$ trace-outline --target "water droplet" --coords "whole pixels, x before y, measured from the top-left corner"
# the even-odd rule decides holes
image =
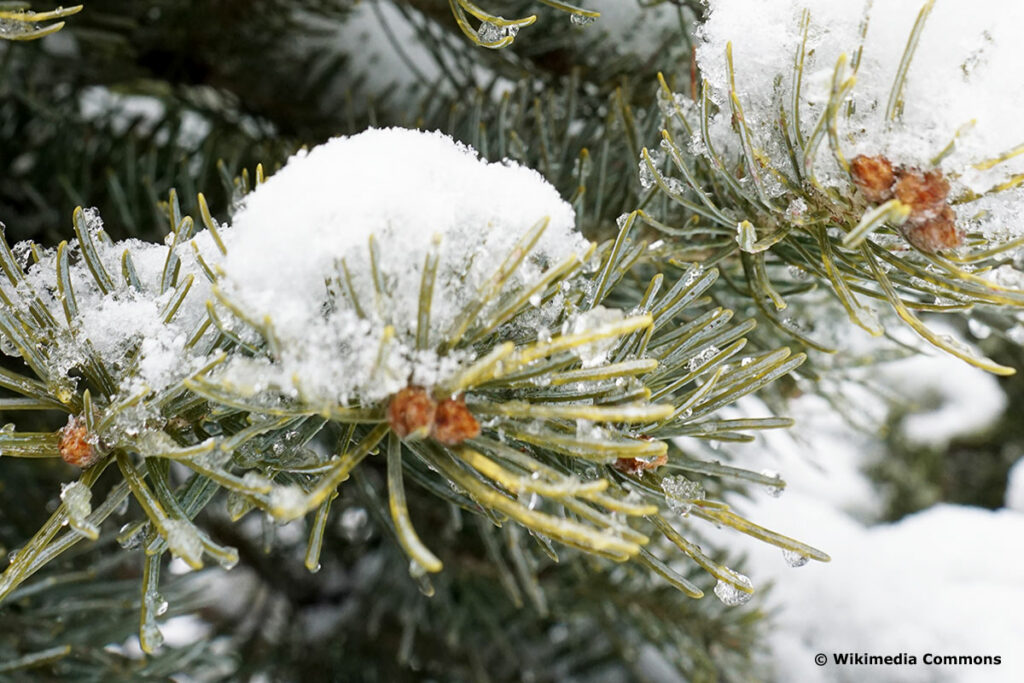
[[[132,550],[138,548],[144,540],[146,525],[139,525],[130,535],[124,536],[125,533],[128,532],[133,523],[127,523],[120,528],[118,539],[119,545],[126,550]]]
[[[426,569],[420,563],[415,560],[410,560],[409,567],[409,573],[412,578],[417,579],[425,577],[427,573]]]
[[[596,20],[596,17],[576,13],[570,14],[570,22],[575,25],[580,26],[584,26],[588,25],[592,23]]]
[[[519,502],[525,506],[530,510],[535,510],[539,505],[541,498],[536,492],[530,492],[523,490],[518,497]]]
[[[142,649],[146,652],[151,653],[157,650],[163,644],[164,640],[163,635],[155,623],[149,622],[144,622],[140,629],[140,641]]]
[[[500,27],[493,23],[485,21],[479,25],[477,32],[478,39],[483,43],[491,44],[497,42],[502,38],[504,33]]]
[[[763,476],[777,480],[779,484],[773,485],[764,485],[765,490],[773,497],[777,498],[781,496],[785,487],[785,483],[778,472],[768,469],[760,471]]]
[[[0,352],[11,357],[20,357],[21,353],[16,346],[6,335],[0,334]]]
[[[713,357],[719,353],[719,349],[715,345],[711,345],[706,347],[689,359],[687,366],[689,371],[693,372],[708,363]]]
[[[809,562],[809,558],[795,551],[784,549],[783,554],[784,559],[789,566],[795,568],[804,566]]]
[[[666,503],[674,511],[685,516],[689,514],[693,506],[693,501],[705,499],[706,494],[702,484],[692,481],[681,475],[666,476],[660,484],[665,496]]]
[[[737,606],[747,603],[751,598],[753,593],[744,591],[729,583],[719,580],[714,589],[716,595],[726,606]],[[735,582],[752,589],[753,587],[749,578],[739,573],[733,572]]]
[[[795,265],[791,265],[786,269],[791,279],[795,281],[805,281],[809,279],[810,275],[807,271],[800,267]]]
[[[642,188],[646,190],[651,188],[655,183],[655,176],[647,162],[646,159],[641,159],[638,165],[638,177]]]

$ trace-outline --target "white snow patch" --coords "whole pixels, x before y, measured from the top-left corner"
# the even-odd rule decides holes
[[[1024,665],[1015,655],[1019,645],[1020,615],[1024,610],[1024,588],[1019,579],[1024,547],[1014,541],[1024,535],[1024,515],[941,504],[895,523],[866,528],[791,479],[784,505],[765,496],[750,504],[737,501],[736,506],[762,524],[811,543],[832,555],[829,564],[812,563],[796,570],[787,567],[778,548],[736,541],[750,556],[756,583],[774,582],[769,603],[781,607],[769,637],[778,680],[825,681],[873,680],[896,681],[965,681],[1022,680]],[[838,666],[831,662],[832,653],[905,654],[917,656],[917,666]],[[1001,666],[926,666],[921,662],[925,653],[944,655],[1001,655]],[[822,668],[813,663],[816,652],[829,655],[829,664]]]
[[[177,287],[182,288],[190,275],[192,283],[187,295],[170,321],[166,322],[168,307],[177,290],[170,288],[161,293],[160,284],[169,249],[166,245],[148,243],[133,239],[113,243],[105,234],[99,214],[90,208],[84,212],[84,222],[112,287],[105,293],[91,272],[77,239],[67,243],[69,275],[77,310],[69,325],[63,301],[56,286],[57,249],[41,249],[39,261],[25,268],[27,285],[16,289],[7,282],[0,284],[22,314],[27,314],[36,296],[56,322],[56,333],[41,351],[48,356],[51,374],[56,377],[93,367],[92,356],[102,363],[123,395],[131,394],[145,386],[154,391],[159,391],[182,379],[205,359],[205,355],[185,348],[186,342],[205,317],[204,305],[211,289],[187,245],[179,245],[175,252],[181,260]],[[122,259],[126,251],[129,255],[142,288],[130,285],[123,274]],[[24,243],[15,246],[15,252],[23,250]]]
[[[163,121],[167,113],[165,104],[158,98],[145,95],[132,95],[114,92],[104,86],[91,86],[83,89],[79,97],[79,109],[82,116],[90,120],[108,119],[113,131],[122,135],[134,124],[139,125],[142,131],[151,132]],[[194,110],[184,109],[180,112],[181,118],[175,142],[180,146],[189,149],[196,149],[208,135],[212,128],[210,121]],[[168,141],[170,132],[167,128],[158,133],[156,140],[160,145]]]
[[[1013,465],[1009,472],[1007,489],[1004,503],[1006,508],[1019,512],[1024,513],[1024,456]]]
[[[606,38],[621,54],[632,54],[643,60],[649,59],[656,51],[665,49],[667,35],[681,31],[675,7],[667,3],[651,6],[644,6],[635,0],[590,0],[580,5],[587,9],[600,12],[600,18],[582,30],[590,33],[601,32],[606,34]],[[676,43],[667,43],[668,48],[682,42],[680,38]],[[548,20],[556,20],[555,16]]]
[[[774,680],[827,681],[1012,681],[1024,679],[1024,661],[1016,657],[1024,604],[1024,585],[1020,581],[1020,568],[1024,561],[1024,514],[1024,459],[1012,470],[1004,510],[992,511],[964,506],[938,505],[892,524],[876,524],[878,496],[861,470],[864,464],[883,455],[884,442],[871,434],[885,419],[888,407],[878,400],[878,390],[919,398],[931,391],[938,400],[929,411],[908,419],[908,435],[928,443],[942,443],[957,435],[973,431],[1003,412],[1005,399],[991,378],[954,360],[940,357],[898,361],[875,368],[871,381],[879,388],[868,390],[858,380],[833,382],[827,390],[833,401],[808,393],[791,403],[794,429],[764,432],[761,447],[722,445],[732,462],[755,471],[763,467],[779,470],[787,485],[780,501],[757,489],[751,498],[732,496],[727,502],[748,519],[826,551],[833,560],[791,569],[780,549],[735,533],[726,537],[731,551],[748,555],[746,566],[756,587],[771,585],[766,607],[776,611],[768,642]],[[831,657],[843,653],[916,656],[917,665],[837,666]],[[1001,665],[953,666],[924,665],[925,655],[999,655]],[[765,415],[767,410],[757,399],[746,398],[729,417]],[[856,430],[835,410],[839,405],[862,424]],[[826,653],[829,662],[822,668],[813,660],[817,653]]]
[[[981,432],[993,424],[1004,412],[1007,402],[1005,394],[994,376],[950,356],[915,356],[910,358],[881,365],[869,371],[856,373],[863,377],[870,375],[901,397],[903,404],[909,411],[901,426],[904,437],[913,444],[940,447],[957,437]]]
[[[374,82],[402,89],[421,88],[427,83],[437,81],[442,74],[430,50],[421,42],[418,30],[393,3],[376,0],[369,0],[356,4],[344,22],[339,23],[333,35],[325,41],[324,48],[344,51],[348,58],[346,67],[351,73],[371,76]],[[419,12],[408,6],[405,10],[415,16]]]
[[[440,354],[435,350],[462,321],[466,312],[518,243],[536,225],[548,225],[522,263],[501,287],[499,298],[504,304],[540,279],[549,268],[584,255],[588,243],[574,230],[574,211],[537,172],[510,163],[485,163],[474,151],[441,134],[389,128],[336,139],[292,157],[286,166],[247,196],[230,229],[223,230],[229,248],[219,283],[226,295],[243,309],[248,320],[270,325],[282,351],[274,362],[241,359],[229,363],[223,380],[258,391],[271,388],[310,400],[341,404],[381,399],[410,382],[430,386],[450,375],[467,359],[457,353]],[[435,251],[439,258],[430,311],[429,337],[422,349],[416,346],[420,292],[426,258]],[[471,321],[484,318],[499,306],[491,303]]]

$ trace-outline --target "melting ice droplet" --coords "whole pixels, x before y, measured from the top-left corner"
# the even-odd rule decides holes
[[[196,568],[200,566],[203,548],[201,540],[194,526],[183,520],[176,520],[172,519],[164,522],[165,538],[169,547],[174,555],[181,558],[191,567]]]
[[[63,485],[60,495],[67,511],[71,526],[80,533],[89,538],[95,540],[99,535],[99,528],[86,519],[92,513],[91,502],[91,490],[79,481]]]
[[[719,580],[714,590],[717,597],[727,606],[737,606],[747,603],[751,598],[753,593],[744,591],[729,583]],[[752,589],[753,587],[748,577],[734,572],[736,582]]]
[[[503,32],[500,27],[493,23],[488,21],[484,21],[480,25],[477,31],[477,36],[480,41],[484,43],[496,43],[502,38]]]
[[[687,515],[693,507],[693,500],[701,500],[705,498],[705,492],[701,484],[690,480],[681,475],[667,476],[661,482],[661,487],[665,495],[666,502],[672,510],[683,515]]]
[[[638,174],[640,183],[643,189],[649,189],[654,185],[655,181],[654,175],[645,159],[641,159],[638,165]]]
[[[784,549],[783,552],[783,556],[786,562],[789,566],[794,568],[801,567],[807,564],[810,558],[792,550]]]
[[[761,474],[766,477],[774,479],[779,483],[777,484],[764,485],[765,490],[773,497],[780,497],[785,489],[785,483],[781,478],[779,473],[772,470],[766,469],[761,471]]]

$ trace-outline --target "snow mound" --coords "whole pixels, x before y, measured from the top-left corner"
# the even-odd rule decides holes
[[[471,149],[440,134],[388,128],[336,139],[292,157],[286,166],[249,194],[224,235],[229,245],[218,284],[226,298],[238,306],[248,320],[269,326],[281,352],[272,362],[241,360],[229,365],[225,379],[260,390],[271,388],[311,400],[341,404],[379,400],[410,382],[430,387],[452,373],[467,358],[438,350],[520,242],[539,224],[547,225],[520,265],[503,284],[495,301],[502,303],[536,283],[550,268],[583,255],[589,244],[574,230],[575,212],[537,172],[511,163],[486,163]],[[416,344],[425,261],[436,253],[437,265],[429,316],[429,335]],[[499,306],[496,302],[478,313],[483,317]]]

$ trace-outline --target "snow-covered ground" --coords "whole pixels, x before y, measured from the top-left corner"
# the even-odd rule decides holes
[[[735,534],[733,549],[747,553],[746,569],[757,587],[772,584],[767,607],[778,609],[768,636],[775,681],[1024,681],[1024,572],[1024,459],[1019,460],[1010,477],[1005,508],[997,510],[941,504],[892,523],[873,523],[872,501],[879,499],[860,469],[870,458],[879,457],[882,444],[852,429],[818,396],[806,395],[794,403],[795,429],[766,436],[762,443],[739,446],[736,462],[755,470],[763,467],[780,471],[788,484],[781,499],[763,492],[730,501],[740,512],[764,525],[829,552],[832,562],[790,569],[777,548]],[[895,389],[929,386],[948,401],[907,421],[907,435],[932,445],[981,428],[1001,413],[1005,405],[998,387],[990,377],[950,358],[914,358],[888,365],[877,379]],[[917,664],[838,665],[833,657],[844,654],[915,657]],[[924,663],[925,655],[999,657],[1001,664],[957,666]],[[826,665],[816,664],[817,654],[825,654]]]

